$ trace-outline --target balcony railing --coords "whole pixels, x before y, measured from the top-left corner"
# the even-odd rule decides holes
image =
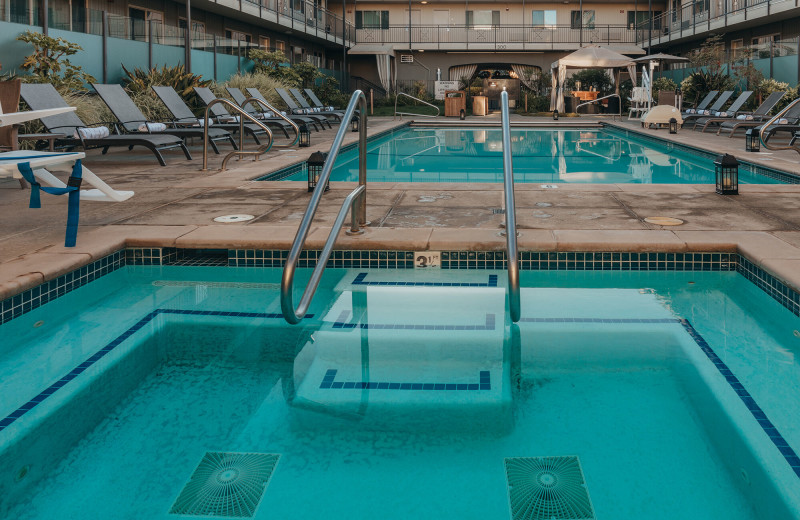
[[[109,37],[168,45],[184,46],[185,29],[159,21],[149,21],[92,9],[70,9],[69,4],[50,4],[48,11],[48,28],[97,35],[103,35],[104,13],[107,18],[107,29]],[[352,24],[324,9],[316,7],[309,1],[294,4],[296,8],[289,8],[289,2],[282,2],[279,8],[277,0],[242,0],[242,12],[249,8],[258,9],[260,17],[273,20],[281,24],[327,40],[344,39],[351,44],[356,32]],[[31,10],[27,6],[17,9],[13,4],[10,9],[0,10],[0,21],[43,26],[43,11],[35,1]],[[220,36],[215,36],[194,30],[192,37],[192,48],[204,49],[214,45],[213,41],[234,55],[240,47],[245,49],[256,44],[243,41],[227,40]]]
[[[651,38],[654,43],[665,40],[669,41],[725,27],[731,23],[740,23],[751,19],[785,11],[800,6],[798,0],[713,0],[709,2],[697,2],[684,5],[679,9],[667,11],[653,19],[652,28],[647,21],[637,25],[636,36],[636,43],[643,45],[647,45]]]
[[[609,44],[635,42],[635,30],[624,25],[595,25],[591,27],[585,27],[581,30],[568,25],[542,26],[520,25],[412,25],[410,32],[408,25],[392,25],[385,28],[366,28],[356,29],[356,43],[395,44],[411,44],[412,48],[450,48],[456,44],[465,48],[483,49],[490,48],[495,50],[527,48],[535,49],[554,48],[562,44],[596,43]]]

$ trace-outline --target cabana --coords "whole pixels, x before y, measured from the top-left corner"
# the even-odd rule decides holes
[[[558,60],[551,65],[552,73],[551,110],[564,111],[564,99],[563,90],[566,77],[567,69],[590,69],[594,68],[605,69],[627,69],[632,78],[635,77],[635,66],[630,58],[607,48],[594,45],[590,45],[582,48]],[[614,78],[616,89],[616,93],[619,94],[619,70]]]

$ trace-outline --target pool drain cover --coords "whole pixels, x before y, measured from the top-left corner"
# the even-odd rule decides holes
[[[256,218],[252,215],[244,214],[235,214],[233,215],[226,215],[217,217],[213,219],[215,222],[226,223],[230,223],[248,221]]]
[[[595,519],[594,512],[585,483],[578,456],[563,456],[559,457],[505,458],[505,464],[512,520],[564,520]]]
[[[170,514],[201,516],[232,517],[253,517],[279,458],[278,454],[207,452],[178,497],[170,510]]]
[[[654,217],[648,217],[644,219],[644,221],[652,224],[664,226],[675,226],[683,224],[684,222],[683,220],[670,217],[656,216]]]

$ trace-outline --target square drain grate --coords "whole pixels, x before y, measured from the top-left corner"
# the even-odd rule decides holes
[[[207,452],[199,464],[169,511],[170,514],[199,516],[229,517],[246,518],[253,517],[280,456],[279,454],[215,452]]]
[[[579,460],[577,456],[551,457],[505,458],[505,465],[512,520],[593,520],[595,517]]]

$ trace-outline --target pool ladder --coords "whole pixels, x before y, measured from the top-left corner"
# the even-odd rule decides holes
[[[790,149],[800,153],[800,147],[794,146],[795,141],[797,137],[792,138],[788,146],[779,146],[771,145],[765,141],[764,134],[768,131],[768,127],[776,122],[793,107],[800,102],[800,98],[796,99],[780,111],[767,122],[761,126],[761,129],[759,133],[759,139],[765,148],[773,151],[782,150],[788,150]]]
[[[504,90],[501,94],[501,117],[503,152],[505,223],[507,246],[506,250],[507,262],[509,308],[512,322],[517,323],[521,314],[520,301],[520,294],[519,271],[517,240],[512,155],[510,129],[508,93]]]
[[[290,324],[298,324],[305,315],[319,283],[349,208],[351,212],[351,227],[347,234],[363,234],[362,227],[366,226],[366,138],[367,122],[366,99],[363,93],[357,89],[352,96],[342,121],[351,121],[358,104],[361,112],[359,120],[359,184],[344,200],[299,303],[295,309],[293,298],[293,283],[297,262],[306,240],[310,227],[339,152],[348,126],[341,124],[334,140],[286,261],[281,282],[281,307],[284,318]],[[505,211],[507,248],[509,307],[512,321],[517,322],[520,317],[520,292],[514,193],[508,98],[507,92],[503,92],[501,96]]]
[[[303,319],[317,288],[349,208],[351,212],[351,226],[347,234],[363,234],[362,227],[366,226],[366,165],[367,109],[366,98],[362,91],[356,89],[351,98],[331,147],[289,253],[284,267],[281,285],[281,307],[284,318],[289,324],[297,324]],[[344,137],[349,128],[346,122],[351,121],[358,105],[360,106],[358,151],[359,155],[359,184],[344,200],[299,303],[296,309],[293,300],[293,283],[297,262],[304,246],[312,222],[323,194],[328,183],[333,166],[340,151]]]

